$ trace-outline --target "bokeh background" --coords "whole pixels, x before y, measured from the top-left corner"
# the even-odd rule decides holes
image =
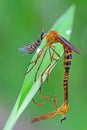
[[[24,112],[18,121],[13,130],[44,130],[42,129],[49,130],[47,129],[54,130],[52,129],[59,130],[57,129],[64,130],[87,130],[87,41],[87,1],[85,0],[30,0],[0,0],[0,130],[2,129],[14,105],[20,91],[24,78],[24,74],[27,70],[28,64],[33,55],[24,55],[17,49],[22,45],[31,43],[32,40],[36,40],[39,35],[43,26],[47,32],[54,23],[65,11],[73,3],[77,5],[76,11],[75,18],[72,35],[71,40],[81,51],[81,55],[73,54],[73,58],[70,75],[69,82],[69,100],[70,110],[67,115],[67,119],[62,125],[60,122],[61,116],[59,115],[54,118],[54,119],[43,121],[33,124],[30,123],[30,118],[48,112],[55,109],[52,103],[50,103],[42,107],[38,107],[31,102],[31,103]],[[58,94],[59,104],[63,102],[63,71],[64,73],[63,66],[63,57],[57,65],[51,74],[48,83],[45,82],[43,89],[44,94],[49,95]],[[37,93],[37,98],[39,95]],[[67,20],[68,22],[68,17]]]

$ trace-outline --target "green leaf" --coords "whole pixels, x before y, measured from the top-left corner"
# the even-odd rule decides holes
[[[40,82],[40,78],[41,74],[43,71],[48,65],[50,61],[48,53],[47,53],[42,65],[39,71],[36,82],[34,82],[34,75],[40,62],[39,61],[40,61],[42,57],[41,56],[39,60],[36,65],[30,73],[26,75],[22,88],[17,100],[11,113],[5,126],[3,130],[12,130],[19,117],[23,112],[27,106],[30,102],[37,92],[39,88],[41,83]],[[52,27],[51,30],[55,30],[59,32],[61,35],[67,39],[71,39],[70,38],[71,33],[68,32],[72,31],[73,21],[74,21],[75,7],[76,6],[72,5],[57,21]],[[57,51],[60,55],[60,57],[63,53],[63,48],[61,44],[56,44],[56,47]],[[41,49],[45,44],[46,40],[44,38],[43,40],[40,47]],[[43,83],[46,79],[46,72],[43,76]],[[37,52],[33,57],[32,61],[37,56]],[[29,69],[31,66],[30,64]]]

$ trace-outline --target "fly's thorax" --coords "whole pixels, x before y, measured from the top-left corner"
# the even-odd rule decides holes
[[[46,35],[46,39],[47,43],[46,41],[47,46],[51,46],[53,43],[57,43],[58,42],[58,38],[59,34],[57,31],[51,31]]]

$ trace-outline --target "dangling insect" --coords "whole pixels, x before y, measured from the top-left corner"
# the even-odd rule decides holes
[[[58,57],[59,59],[60,57],[58,53],[57,51],[56,53],[56,49],[54,45],[53,47],[53,44],[60,43],[63,45],[64,51],[64,70],[65,68],[64,77],[64,101],[62,105],[54,111],[52,112],[47,113],[49,114],[42,115],[38,117],[34,118],[33,117],[31,121],[32,123],[37,121],[49,119],[54,117],[58,114],[61,114],[62,116],[61,122],[66,119],[65,115],[68,111],[69,107],[68,102],[68,80],[70,68],[72,57],[72,50],[79,54],[80,54],[80,51],[73,45],[67,40],[60,35],[59,34],[58,32],[53,30],[54,31],[51,31],[47,34],[45,36],[46,40],[46,44],[44,46],[41,50],[39,54],[38,53],[37,58],[31,63],[34,63],[34,67],[35,65],[42,53],[45,48],[47,49],[45,51],[42,59],[44,59],[44,58],[46,54],[47,50],[49,50],[50,58],[51,62],[53,60],[58,61],[58,59],[54,59],[54,52]],[[47,67],[45,71],[41,74],[41,78],[42,76],[47,69],[49,74],[50,68],[48,69],[49,68]],[[39,70],[42,63],[42,61],[40,65],[38,68],[36,73],[35,78],[36,80],[36,76],[38,71]],[[53,52],[51,55],[50,52],[50,48]],[[29,73],[31,71],[30,69]],[[41,87],[40,90],[41,92]]]

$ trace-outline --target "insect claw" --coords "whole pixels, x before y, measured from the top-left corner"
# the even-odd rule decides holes
[[[66,121],[66,116],[64,115],[61,119],[61,124],[65,119]]]

